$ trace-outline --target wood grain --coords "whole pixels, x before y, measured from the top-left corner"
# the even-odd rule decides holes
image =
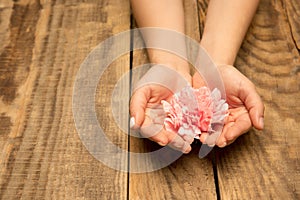
[[[127,174],[110,169],[92,157],[82,144],[75,129],[72,113],[72,99],[73,85],[77,72],[82,61],[97,44],[115,33],[129,29],[130,25],[130,14],[129,1],[93,1],[79,2],[71,0],[61,1],[49,1],[21,0],[16,2],[10,1],[1,1],[1,28],[0,32],[1,42],[0,59],[1,65],[0,98],[1,128],[0,143],[1,147],[0,162],[0,199],[7,199],[103,199],[127,199]],[[129,54],[118,61],[119,70],[124,72],[129,67]],[[111,134],[120,132],[114,124],[106,123]],[[123,136],[125,149],[127,142],[127,136]],[[111,89],[109,81],[106,92]],[[111,73],[115,74],[116,69],[112,68]],[[103,94],[103,99],[108,98],[107,94]],[[123,138],[115,138],[117,143]]]
[[[300,19],[295,13],[292,20],[287,14],[286,10],[290,10],[292,5],[296,5],[295,0],[285,4],[279,1],[262,0],[259,7],[256,15],[243,44],[235,64],[240,71],[253,81],[265,104],[265,128],[263,131],[251,130],[246,134],[238,139],[235,143],[224,149],[218,152],[217,166],[221,199],[299,199],[300,178],[299,151],[299,130],[300,108],[298,104],[300,97],[300,76],[299,71],[300,61],[297,44],[295,39],[297,34],[297,28],[294,27]]]
[[[205,23],[207,10],[208,6],[209,0],[197,0],[198,15],[199,21],[200,36],[202,37],[204,31],[204,27]]]
[[[287,18],[289,26],[289,29],[285,30],[291,32],[292,40],[293,40],[298,51],[300,54],[300,20],[299,22],[300,16],[300,2],[296,0],[289,1],[285,0],[286,1],[282,1],[283,7],[283,8],[285,11]]]
[[[72,0],[46,1],[28,0],[1,0],[0,5],[0,166],[0,199],[164,199],[215,199],[219,197],[216,191],[220,191],[220,199],[300,199],[299,133],[300,125],[300,56],[299,52],[300,40],[300,5],[298,0],[262,0],[255,17],[242,46],[235,64],[240,71],[253,81],[265,104],[265,128],[262,132],[252,129],[233,144],[223,149],[215,149],[216,161],[213,156],[200,160],[197,156],[200,146],[194,143],[192,153],[182,157],[169,166],[155,172],[139,174],[129,174],[111,169],[94,158],[86,149],[80,140],[75,127],[72,110],[73,85],[80,65],[92,49],[105,39],[131,27],[129,1],[117,0],[92,0],[84,1]],[[112,93],[117,82],[128,70],[148,62],[145,50],[135,50],[130,60],[129,52],[115,60],[100,79],[96,93],[96,108],[98,120],[108,137],[113,143],[126,150],[143,153],[155,150],[161,147],[148,140],[129,137],[117,125],[112,114]],[[187,35],[198,41],[203,32],[208,0],[184,0],[186,31]],[[129,85],[125,84],[120,99],[128,99]],[[141,73],[132,75],[132,83],[141,78]],[[128,111],[126,107],[119,106],[118,115]],[[130,47],[129,39],[121,44]],[[213,166],[218,170],[214,178]],[[218,185],[214,186],[216,177]],[[126,158],[120,161],[126,163]]]
[[[213,172],[211,161],[209,158],[203,159],[198,159],[198,154],[200,147],[200,143],[193,145],[193,151],[187,155],[184,155],[170,165],[160,170],[148,173],[136,174],[130,174],[129,179],[129,199],[215,199],[216,197]],[[200,40],[197,16],[197,6],[196,1],[188,0],[189,1],[184,1],[186,26],[187,35],[198,41]],[[156,150],[161,147],[146,139],[140,139],[132,137],[130,139],[130,151],[144,153]],[[145,50],[137,50],[133,52],[133,64],[132,62],[133,69],[138,66],[148,63],[147,54]],[[138,73],[140,74],[135,73],[132,78],[133,84],[141,77],[143,72]],[[148,70],[145,68],[144,73]]]

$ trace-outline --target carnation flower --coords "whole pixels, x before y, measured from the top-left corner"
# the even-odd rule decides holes
[[[221,97],[220,91],[216,87],[212,92],[206,87],[202,87],[198,89],[195,89],[190,86],[187,86],[180,91],[172,96],[169,102],[163,100],[162,102],[163,108],[166,114],[166,117],[164,121],[164,124],[167,131],[171,131],[177,133],[182,136],[187,135],[192,136],[195,138],[199,138],[199,135],[203,132],[213,132],[212,124],[217,123],[222,124],[225,117],[226,117],[228,109],[228,104]]]

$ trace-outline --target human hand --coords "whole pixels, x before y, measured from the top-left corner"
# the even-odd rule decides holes
[[[263,129],[264,106],[260,97],[256,92],[255,87],[251,81],[232,66],[228,65],[219,65],[218,68],[222,77],[224,83],[226,94],[226,100],[229,106],[229,114],[224,123],[225,123],[221,134],[217,140],[216,145],[220,147],[224,147],[230,144],[236,140],[236,138],[245,133],[250,129],[252,125],[259,130]],[[205,83],[199,73],[195,73],[192,80],[193,86],[197,88],[203,86]],[[201,142],[205,142],[208,133],[202,133],[200,138]]]
[[[168,101],[176,91],[182,88],[191,81],[191,76],[188,74],[180,75],[173,70],[156,66],[154,66],[144,75],[138,84],[139,87],[135,90],[131,98],[130,106],[131,120],[131,129],[139,129],[141,134],[151,140],[156,142],[162,146],[168,145],[171,147],[184,153],[190,152],[191,148],[190,144],[192,143],[194,138],[184,138],[180,137],[177,133],[166,131],[163,125],[164,120],[165,116],[163,109],[161,105],[161,101],[164,100]]]

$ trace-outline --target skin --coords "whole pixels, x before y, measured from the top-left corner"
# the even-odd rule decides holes
[[[203,36],[200,43],[207,51],[219,68],[226,89],[227,101],[229,105],[229,115],[225,121],[225,125],[221,134],[216,143],[219,147],[224,147],[232,142],[238,137],[249,130],[253,126],[259,130],[263,129],[264,106],[251,81],[232,66],[236,58],[237,54],[257,7],[259,0],[244,1],[238,0],[210,0],[207,15]],[[136,20],[139,27],[158,27],[171,29],[184,34],[184,16],[182,0],[131,0],[132,9]],[[145,112],[154,104],[159,104],[161,100],[167,100],[172,94],[165,88],[155,85],[139,88],[133,95],[131,100],[130,109],[131,115],[134,119],[135,123],[133,128],[139,128],[144,126],[150,121],[145,116]],[[203,86],[203,81],[197,72],[191,77],[188,63],[184,60],[169,53],[154,49],[148,49],[149,60],[153,63],[160,63],[175,69],[195,87]],[[148,138],[162,145],[166,145],[173,142],[176,137],[176,148],[187,154],[191,149],[188,141],[184,138],[178,139],[177,134],[163,130],[155,136]],[[146,44],[157,38],[145,34],[143,36]],[[202,134],[200,140],[205,143],[206,134]],[[180,42],[184,45],[184,40]]]

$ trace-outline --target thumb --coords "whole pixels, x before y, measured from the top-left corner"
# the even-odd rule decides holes
[[[147,86],[145,87],[139,88],[139,89],[135,91],[131,98],[130,105],[130,113],[131,117],[130,122],[130,127],[134,129],[140,128],[143,123],[145,118],[145,111],[147,104],[147,103],[150,98],[150,91],[148,87]]]
[[[245,87],[243,91],[242,89],[241,95],[242,99],[244,102],[246,107],[249,112],[252,123],[254,126],[256,128],[260,130],[263,129],[264,125],[263,118],[264,120],[264,105],[260,97],[256,91],[254,86],[250,86],[246,88]]]

